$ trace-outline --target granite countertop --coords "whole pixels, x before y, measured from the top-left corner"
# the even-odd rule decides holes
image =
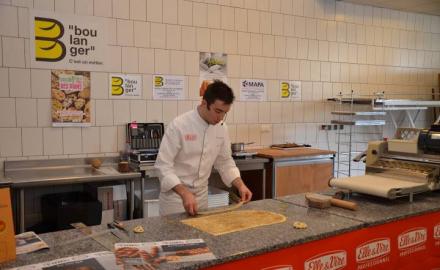
[[[292,195],[279,198],[275,200],[271,199],[250,202],[239,209],[267,210],[287,216],[287,221],[282,223],[250,229],[218,236],[213,236],[181,223],[180,220],[188,217],[184,214],[140,219],[125,222],[130,232],[130,237],[119,242],[145,242],[169,240],[201,238],[207,243],[217,259],[209,261],[180,263],[176,264],[161,264],[160,269],[198,269],[249,257],[288,247],[326,238],[367,227],[382,224],[409,217],[428,213],[440,210],[440,192],[419,194],[414,197],[414,202],[410,203],[406,197],[395,200],[388,200],[354,193],[349,199],[358,203],[359,209],[354,211],[333,207],[326,209],[307,208],[303,194]],[[2,269],[53,260],[59,258],[105,250],[103,246],[90,238],[76,243],[24,255],[19,255],[16,261],[1,265]],[[75,230],[68,230],[44,234],[40,235],[51,247],[55,243],[61,243],[79,237],[81,234]],[[309,225],[307,230],[295,230],[292,225],[296,221],[302,221]],[[147,231],[142,234],[133,234],[131,228],[141,224]],[[116,238],[109,235],[106,239],[112,246]],[[104,225],[92,227],[95,231],[104,230]],[[324,194],[332,194],[334,190],[326,190]]]
[[[188,217],[184,214],[127,221],[125,223],[130,230],[130,239],[124,242],[144,242],[168,240],[200,238],[205,240],[217,259],[209,261],[180,263],[176,264],[162,264],[160,269],[197,269],[265,253],[271,251],[329,237],[362,228],[364,223],[349,219],[316,209],[310,209],[292,204],[270,199],[266,200],[256,201],[244,205],[241,209],[255,209],[272,211],[287,216],[287,222],[245,230],[216,237],[188,226],[179,221]],[[41,251],[25,255],[19,255],[14,263],[3,264],[2,268],[16,267],[34,263],[52,260],[59,258],[105,250],[102,246],[93,240],[89,239],[73,244]],[[56,243],[61,243],[79,236],[78,232],[74,230],[54,232],[40,235],[50,246]],[[292,225],[294,221],[302,221],[308,224],[308,230],[295,230]],[[130,229],[137,225],[142,225],[147,231],[142,234],[133,234]],[[93,229],[104,229],[104,226],[98,226]]]
[[[363,222],[367,226],[378,225],[409,217],[428,213],[440,210],[440,191],[428,192],[414,195],[414,199],[412,203],[410,203],[408,197],[404,197],[393,200],[361,194],[355,193],[350,196],[348,200],[358,203],[358,210],[354,211],[332,206],[332,207],[321,210],[324,212],[336,215],[354,220]],[[307,207],[307,205],[304,194],[297,194],[278,198],[278,200],[300,206]],[[319,193],[330,195],[334,194],[334,190],[327,190]]]

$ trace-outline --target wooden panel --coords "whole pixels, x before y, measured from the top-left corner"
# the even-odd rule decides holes
[[[313,181],[312,190],[309,191],[317,191],[321,190],[326,189],[329,187],[328,183],[333,177],[333,163],[332,161],[328,163],[324,163],[316,164],[314,166]]]
[[[319,191],[328,188],[328,181],[333,177],[333,166],[331,161],[324,163],[295,165],[276,168],[276,197],[312,191]]]
[[[279,158],[296,157],[325,155],[334,154],[336,153],[333,151],[318,149],[311,148],[307,147],[298,147],[300,148],[290,149],[273,149],[269,148],[254,150],[257,152],[257,156],[276,159]]]

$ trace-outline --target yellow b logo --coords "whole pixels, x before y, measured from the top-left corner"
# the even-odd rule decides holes
[[[34,25],[35,37],[35,53],[36,61],[42,61],[55,62],[61,60],[65,57],[66,53],[66,48],[64,44],[59,40],[64,34],[64,29],[63,25],[59,21],[49,18],[35,17]]]
[[[290,92],[289,87],[290,89],[289,83],[283,82],[281,84],[281,97],[284,98],[288,98],[290,96]]]
[[[112,77],[112,81],[111,79],[112,85],[112,95],[122,95],[124,92],[124,88],[122,87],[123,81],[124,80],[120,77]]]
[[[154,78],[154,82],[156,87],[160,87],[163,86],[163,77],[159,76],[157,76]]]

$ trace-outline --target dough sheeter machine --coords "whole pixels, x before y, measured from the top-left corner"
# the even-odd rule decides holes
[[[345,178],[336,178],[329,181],[330,186],[366,194],[392,199],[400,197],[408,196],[411,202],[414,194],[440,189],[440,124],[435,124],[429,129],[402,128],[397,130],[395,139],[390,139],[386,141],[375,141],[369,142],[366,157],[366,168],[365,175]]]

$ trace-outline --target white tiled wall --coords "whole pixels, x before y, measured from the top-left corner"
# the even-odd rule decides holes
[[[317,129],[320,123],[328,123],[333,117],[329,114],[336,106],[324,100],[341,92],[348,93],[353,89],[357,95],[368,95],[385,90],[388,97],[411,98],[430,98],[431,88],[437,89],[437,75],[440,71],[440,17],[358,5],[331,0],[243,0],[239,1],[209,0],[30,0],[26,1],[1,1],[0,6],[0,142],[0,159],[75,157],[83,155],[112,155],[123,149],[125,139],[124,124],[130,121],[156,121],[168,123],[176,116],[196,106],[198,102],[198,51],[216,51],[228,53],[228,79],[238,98],[240,78],[266,79],[268,84],[266,102],[242,102],[237,100],[227,118],[232,141],[254,141],[256,146],[292,141],[326,148],[335,146],[334,134],[329,135],[330,147],[325,134]],[[50,69],[29,69],[29,30],[28,13],[31,8],[73,14],[106,17],[111,57],[110,64],[104,70],[92,73],[92,128],[52,128],[50,121]],[[134,73],[143,75],[143,98],[139,100],[111,100],[108,94],[108,72]],[[151,86],[153,73],[184,75],[188,87],[185,100],[163,101],[152,100]],[[280,79],[302,80],[302,100],[293,102],[280,101],[278,89]],[[419,117],[418,126],[426,126],[431,118],[429,114]]]

